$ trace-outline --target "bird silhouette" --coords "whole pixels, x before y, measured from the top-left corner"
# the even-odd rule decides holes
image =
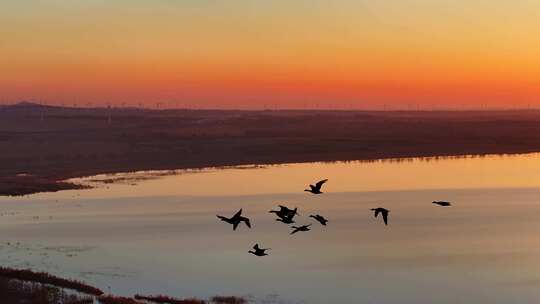
[[[292,216],[293,217],[300,214],[297,212],[297,208],[293,209],[291,209],[287,207],[282,205],[278,205],[280,208],[280,210],[270,210],[269,213],[275,213],[277,216],[282,217]]]
[[[304,191],[310,192],[314,194],[322,194],[321,188],[324,183],[328,181],[328,179],[325,179],[318,182],[314,185],[309,184],[310,189],[305,189]]]
[[[286,224],[291,224],[296,222],[292,219],[297,215],[298,215],[297,208],[293,209],[289,209],[289,208],[285,206],[279,205],[280,209],[281,210],[272,210],[268,211],[271,213],[275,213],[278,217],[279,218],[275,220],[282,222]]]
[[[292,216],[285,216],[281,217],[281,216],[275,220],[278,221],[279,221],[286,224],[292,224],[296,222],[292,219]]]
[[[318,214],[314,215],[310,215],[309,217],[313,218],[318,221],[321,225],[326,226],[326,225],[328,221],[327,219],[322,216]]]
[[[264,256],[269,255],[265,252],[268,250],[271,250],[271,248],[260,248],[258,244],[255,244],[253,247],[254,250],[252,251],[253,250],[248,251],[248,252],[253,254],[257,256]]]
[[[447,206],[451,206],[451,203],[450,202],[442,201],[434,201],[431,203],[436,204],[440,206],[447,207]]]
[[[388,223],[388,214],[390,211],[384,208],[379,207],[377,208],[372,208],[371,210],[375,212],[374,215],[376,218],[380,212],[381,213],[383,218],[383,220],[386,226]]]
[[[241,208],[239,211],[230,218],[225,217],[223,216],[217,215],[218,218],[223,221],[233,225],[233,230],[236,230],[241,221],[245,223],[247,227],[251,228],[251,224],[249,218],[248,218],[241,216],[242,212]]]
[[[310,225],[296,226],[292,226],[293,230],[290,234],[294,234],[298,232],[310,231],[310,226],[313,224],[308,224]]]

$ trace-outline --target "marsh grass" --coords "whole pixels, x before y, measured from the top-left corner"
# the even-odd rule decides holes
[[[26,269],[16,269],[0,267],[0,304],[92,304],[96,303],[103,304],[145,304],[149,303],[166,304],[247,304],[246,299],[235,297],[227,297],[215,296],[209,302],[198,299],[179,299],[163,295],[149,296],[136,295],[132,298],[112,295],[106,295],[98,288],[89,285],[80,281],[58,277],[44,272],[36,272]]]
[[[58,287],[32,282],[26,282],[18,280],[0,277],[0,303],[5,304],[25,304],[29,303],[36,304],[55,304],[59,303],[64,304],[93,304],[95,300],[93,296],[70,293]]]
[[[238,297],[232,296],[215,296],[211,298],[212,303],[219,304],[246,304],[248,303],[246,299]]]
[[[207,302],[197,299],[180,299],[162,295],[152,296],[148,296],[138,295],[138,294],[134,296],[135,299],[140,300],[150,301],[151,302],[161,304],[206,304]]]
[[[103,294],[104,292],[97,288],[86,284],[80,281],[68,279],[61,278],[44,272],[36,272],[26,269],[22,270],[2,267],[0,267],[0,277],[21,280],[21,281],[38,283],[51,285],[56,287],[63,288],[71,289],[85,294],[98,296]]]

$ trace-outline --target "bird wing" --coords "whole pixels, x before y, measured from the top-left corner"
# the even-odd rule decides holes
[[[325,180],[322,180],[316,183],[315,187],[318,189],[320,189],[324,183],[328,181],[328,179],[323,179]]]
[[[382,212],[383,220],[386,226],[388,223],[388,212],[384,211],[386,212]]]
[[[247,218],[243,218],[243,220],[248,227],[251,228],[251,224],[249,219]]]
[[[259,247],[258,244],[255,244],[253,247],[253,249],[257,251],[261,249]]]
[[[239,221],[235,221],[233,224],[233,230],[236,230],[240,222]]]
[[[233,217],[233,218],[237,218],[241,216],[242,212],[242,209],[240,209]]]
[[[380,209],[375,209],[375,213],[374,216],[377,217],[380,212]]]

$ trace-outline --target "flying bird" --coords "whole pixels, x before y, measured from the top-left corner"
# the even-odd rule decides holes
[[[280,208],[280,210],[270,210],[269,213],[275,213],[277,216],[282,217],[290,216],[294,217],[295,215],[299,215],[298,211],[297,213],[297,208],[293,209],[291,209],[287,207],[282,205],[278,205]]]
[[[386,226],[388,223],[388,214],[390,211],[384,208],[379,207],[377,208],[372,208],[371,210],[375,212],[374,215],[376,218],[380,212],[381,213],[383,218],[383,220]]]
[[[434,201],[431,203],[436,204],[440,206],[447,207],[447,206],[451,206],[451,203],[450,202],[442,201]]]
[[[292,224],[296,222],[291,218],[293,217],[281,217],[275,220],[278,221],[279,221],[286,224]]]
[[[313,224],[308,224],[310,225],[297,226],[299,227],[296,226],[292,226],[293,230],[290,234],[291,234],[291,235],[301,231],[302,232],[306,231],[310,231],[310,226]]]
[[[249,218],[248,218],[241,216],[242,212],[241,208],[239,211],[230,218],[225,217],[223,216],[217,215],[218,218],[223,221],[233,225],[233,230],[237,230],[236,229],[241,222],[245,223],[247,227],[251,228],[251,224]]]
[[[322,216],[318,214],[314,215],[310,215],[309,217],[313,218],[318,221],[321,225],[326,226],[326,225],[328,221],[327,219]]]
[[[275,221],[280,221],[286,224],[291,224],[296,222],[292,219],[297,215],[298,215],[297,208],[293,209],[289,209],[289,208],[285,206],[279,205],[280,209],[281,210],[272,210],[268,211],[271,213],[275,213],[279,218]]]
[[[255,244],[253,247],[254,250],[252,251],[253,250],[248,251],[248,252],[253,254],[257,256],[264,256],[269,255],[265,252],[268,250],[271,250],[271,248],[260,248],[258,244]]]
[[[323,193],[321,190],[322,185],[328,181],[328,179],[325,179],[318,182],[314,185],[309,184],[310,189],[305,189],[304,191],[310,192],[314,194],[321,194]]]

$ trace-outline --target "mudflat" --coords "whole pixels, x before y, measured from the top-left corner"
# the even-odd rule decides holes
[[[0,195],[19,195],[81,187],[64,181],[69,178],[105,173],[125,172],[141,170],[195,168],[251,164],[271,164],[320,161],[337,161],[478,154],[508,154],[540,151],[540,110],[507,111],[398,111],[394,112],[362,111],[327,111],[293,110],[271,111],[199,110],[164,110],[49,107],[31,103],[0,107]]]

